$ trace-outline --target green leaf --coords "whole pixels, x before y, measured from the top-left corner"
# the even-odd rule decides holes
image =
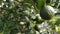
[[[60,32],[60,26],[56,26],[55,28],[57,32]]]
[[[46,0],[38,0],[37,8],[40,9],[42,8],[43,5],[44,7]]]
[[[59,20],[58,18],[55,24],[55,25],[59,26],[60,22],[60,18]]]

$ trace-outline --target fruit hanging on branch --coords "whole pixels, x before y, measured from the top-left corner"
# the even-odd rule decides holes
[[[40,13],[41,18],[45,20],[50,20],[54,15],[55,14],[54,11],[53,7],[52,7],[48,5],[46,6],[45,4],[45,6],[41,8]]]

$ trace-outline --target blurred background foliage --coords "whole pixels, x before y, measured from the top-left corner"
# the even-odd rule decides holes
[[[55,16],[50,20],[45,21],[45,20],[41,18],[40,14],[40,10],[44,4],[45,4],[46,0],[0,0],[0,34],[60,34],[60,15],[57,15]],[[60,10],[60,0],[51,0],[50,4],[49,5],[53,7],[54,9],[55,7],[55,10],[59,12]],[[48,3],[50,1],[47,1],[47,5]]]

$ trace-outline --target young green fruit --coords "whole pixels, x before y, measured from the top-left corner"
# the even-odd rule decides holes
[[[43,7],[42,7],[40,11],[40,15],[42,19],[49,20],[54,16],[54,11],[53,7],[52,7],[48,5]]]

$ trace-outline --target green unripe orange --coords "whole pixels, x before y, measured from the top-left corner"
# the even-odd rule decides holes
[[[54,16],[54,10],[51,6],[47,5],[47,6],[42,7],[40,11],[40,15],[42,19],[49,20]]]

